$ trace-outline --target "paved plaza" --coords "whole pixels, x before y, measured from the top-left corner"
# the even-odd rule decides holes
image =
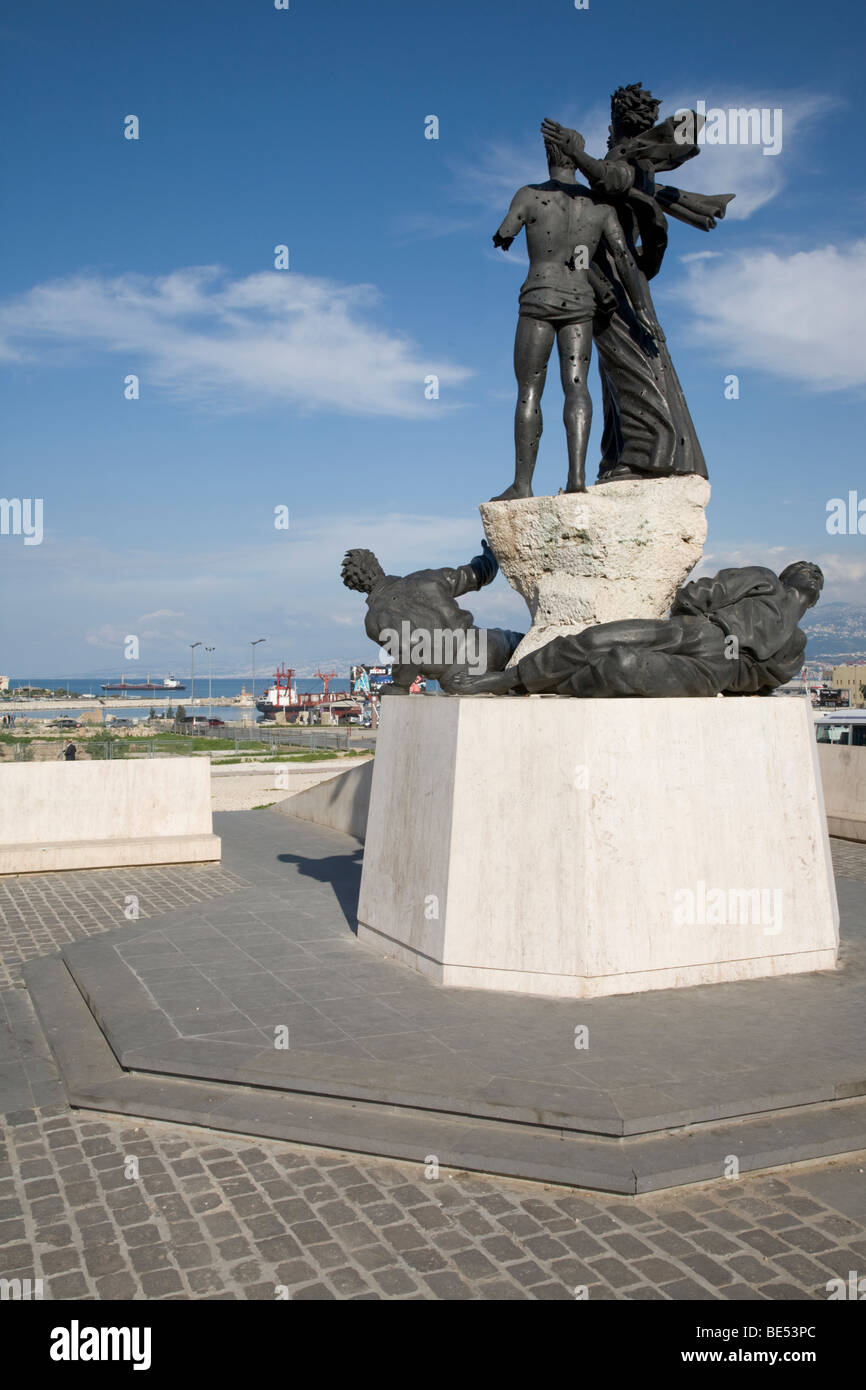
[[[45,1299],[256,1298],[572,1299],[585,1293],[591,1299],[827,1299],[827,1281],[866,1268],[864,1209],[866,1156],[625,1201],[556,1187],[450,1172],[427,1178],[423,1167],[149,1122],[130,1122],[56,1106],[6,1115],[0,1170],[0,1277],[42,1278]],[[138,1178],[128,1178],[131,1158],[138,1159]]]
[[[275,1004],[261,977],[282,971],[294,1006],[299,1051],[344,1069],[357,1052],[369,1068],[410,1068],[416,1085],[431,1044],[474,1047],[474,1067],[492,1060],[481,1052],[473,991],[448,1006],[449,1034],[418,1012],[431,987],[404,970],[370,957],[345,962],[359,859],[356,845],[326,854],[307,827],[266,810],[216,817],[225,852],[223,865],[72,873],[7,879],[0,884],[0,1114],[0,1278],[42,1279],[45,1299],[167,1298],[306,1299],[827,1299],[829,1281],[866,1269],[866,1151],[629,1197],[461,1170],[422,1146],[416,1159],[377,1159],[341,1146],[326,1147],[90,1108],[73,1108],[25,984],[25,964],[68,949],[69,960],[94,958],[97,983],[110,945],[154,994],[149,1047],[177,1056],[179,1046],[236,1047],[239,1068],[261,1055]],[[807,1112],[825,1060],[848,1088],[841,1110],[859,1104],[856,1040],[840,1011],[836,1038],[802,1032],[800,1053],[789,1052],[788,1102]],[[836,841],[833,850],[846,930],[842,972],[824,976],[831,1006],[843,1009],[866,926],[866,847]],[[818,976],[713,988],[731,991],[781,990],[780,1028],[796,1009],[823,1007]],[[243,974],[243,993],[226,1002],[236,940],[201,955],[195,944],[240,921],[256,963]],[[652,1114],[656,1095],[616,1096],[613,1109],[604,1108],[614,1089],[599,1071],[594,1088],[596,1126]],[[194,956],[220,1004],[204,1023],[186,1023]],[[529,1026],[536,1000],[513,1001],[524,1021],[526,1076],[534,1087],[548,1039]],[[740,1090],[715,1086],[716,1104],[742,1091],[759,1059],[749,1058],[729,1070]],[[696,1104],[688,1086],[713,1059],[698,1047],[696,1071],[680,1078],[679,1109]],[[691,1013],[707,989],[678,992],[682,1024],[698,1037]],[[391,1020],[390,1029],[364,1030],[372,997]],[[290,917],[296,938],[277,952],[269,933]],[[593,1001],[599,1022],[626,1000]],[[658,994],[632,1003],[631,1048],[639,1014]],[[107,1033],[123,1024],[110,999],[105,1005]],[[408,1028],[400,1004],[404,987],[416,1013]],[[518,1093],[500,1089],[497,1107],[519,1105]],[[158,938],[186,960],[146,947]],[[459,1070],[471,1105],[470,1069]],[[133,1035],[112,1046],[143,1047]],[[160,1033],[164,1016],[172,1021],[172,1037]],[[591,1090],[571,1079],[583,1102]]]

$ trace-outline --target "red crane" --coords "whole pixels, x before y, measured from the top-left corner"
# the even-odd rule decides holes
[[[329,673],[324,673],[318,669],[315,674],[317,678],[322,679],[324,688],[323,702],[327,702],[329,695],[329,688],[330,680],[337,677],[338,673],[334,670]]]

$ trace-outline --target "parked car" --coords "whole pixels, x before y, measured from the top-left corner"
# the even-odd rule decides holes
[[[218,718],[209,718],[206,723],[210,727],[226,727],[226,721]]]

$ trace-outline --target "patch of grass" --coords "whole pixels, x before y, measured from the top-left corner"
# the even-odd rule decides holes
[[[276,804],[276,802],[272,802],[270,803],[264,803],[254,806],[252,809],[256,810],[261,809],[267,809]]]
[[[262,759],[244,756],[239,754],[217,760],[213,765],[219,767],[241,764],[255,765],[260,762],[269,764],[276,763],[309,763],[339,758],[340,754],[330,751],[313,751],[308,753],[266,755]]]
[[[311,751],[296,754],[278,755],[273,761],[283,761],[308,763],[326,760],[332,760],[337,758],[338,754],[334,751],[322,750],[309,750]]]
[[[203,735],[187,735],[167,733],[157,735],[161,746],[170,748],[174,751],[216,751],[223,749],[230,748],[233,741],[229,738],[216,738]],[[244,743],[244,748],[248,751],[266,751],[267,745],[261,742],[255,741],[248,744]]]

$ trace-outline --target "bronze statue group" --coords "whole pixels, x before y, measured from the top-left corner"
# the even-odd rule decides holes
[[[600,160],[586,154],[582,135],[546,118],[542,125],[550,179],[518,190],[493,242],[506,251],[524,229],[531,264],[520,294],[514,360],[519,395],[515,415],[515,478],[493,501],[512,502],[530,498],[542,426],[541,402],[549,356],[557,343],[568,451],[567,493],[585,491],[585,464],[592,410],[586,375],[595,344],[605,408],[599,483],[707,473],[705,461],[651,298],[649,282],[660,270],[667,243],[667,214],[703,230],[713,229],[733,195],[700,195],[655,182],[697,154],[701,119],[656,122],[660,103],[637,82],[613,93],[608,151]],[[367,595],[366,632],[377,642],[387,628],[478,634],[488,657],[483,673],[462,662],[420,666],[407,655],[393,664],[391,694],[405,694],[419,674],[436,679],[447,694],[554,694],[583,697],[675,697],[768,694],[793,677],[802,666],[807,638],[798,623],[819,598],[825,580],[817,565],[800,560],[777,574],[761,566],[732,569],[687,583],[677,592],[668,617],[609,622],[557,637],[508,666],[523,635],[500,629],[476,630],[472,615],[456,603],[459,597],[492,582],[499,567],[485,541],[482,554],[461,567],[421,570],[404,577],[386,575],[371,551],[349,550],[343,562],[343,583]]]

